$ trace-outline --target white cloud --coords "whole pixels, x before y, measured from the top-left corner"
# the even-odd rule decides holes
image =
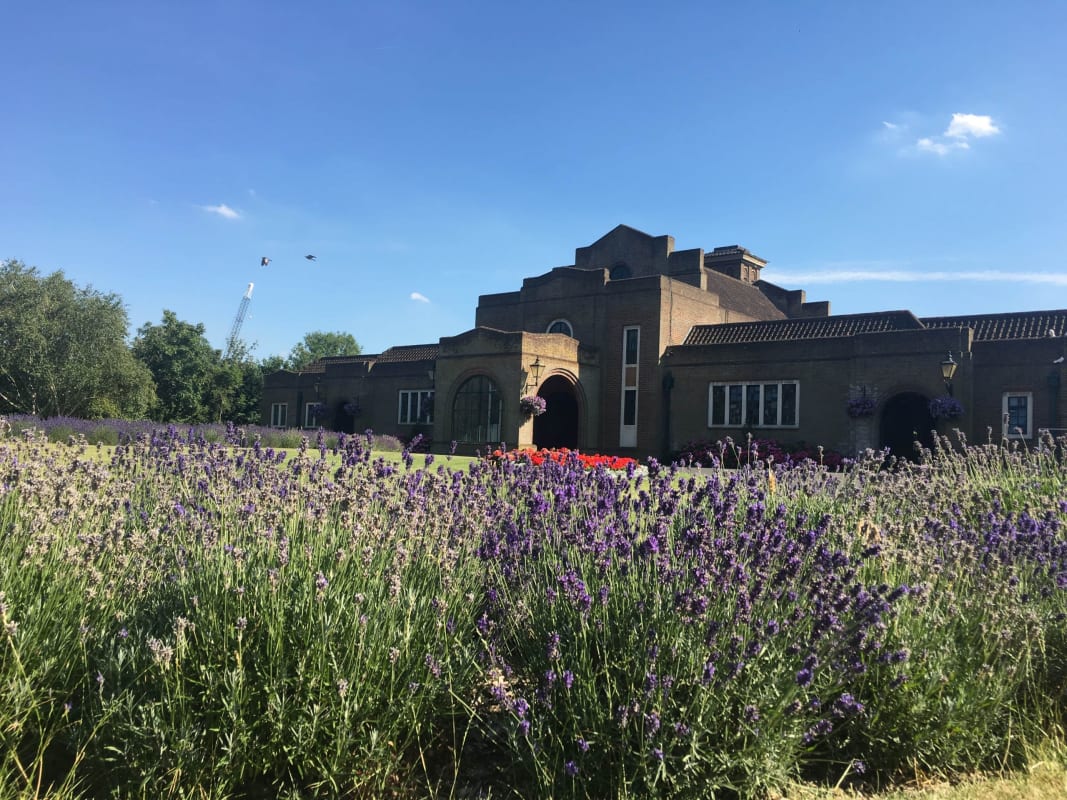
[[[427,297],[422,294],[418,292],[412,292],[409,297],[412,301],[413,300],[424,303],[430,303],[430,301]]]
[[[892,122],[884,121],[882,123],[886,129],[896,131],[900,126]]]
[[[964,141],[955,141],[946,143],[941,141],[936,141],[928,137],[925,137],[918,140],[915,146],[919,151],[936,153],[935,154],[943,157],[953,150],[960,149],[969,149],[969,144]]]
[[[241,214],[237,211],[225,204],[220,204],[218,205],[207,205],[201,206],[202,210],[221,216],[227,219],[237,219],[241,217]]]
[[[939,136],[920,137],[915,143],[914,150],[925,153],[930,153],[943,157],[955,151],[971,149],[969,140],[988,137],[999,134],[1000,130],[989,115],[954,113],[946,130]]]
[[[775,273],[766,277],[773,282],[795,284],[825,284],[867,281],[894,282],[956,282],[960,281],[981,282],[1028,283],[1058,286],[1067,286],[1067,274],[1028,272],[1013,272],[993,270],[979,271],[923,271],[891,269],[887,270],[855,270],[823,271],[804,274],[783,274]]]
[[[971,136],[979,138],[1000,134],[999,128],[993,122],[991,116],[957,113],[953,113],[951,121],[944,135],[947,137],[964,138]]]

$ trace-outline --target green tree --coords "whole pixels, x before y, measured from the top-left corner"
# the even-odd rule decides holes
[[[126,342],[128,318],[120,297],[77,286],[58,271],[43,277],[38,270],[13,259],[0,263],[0,411],[48,416],[69,416],[85,418],[110,416],[143,417],[155,398],[151,374],[133,357]]]
[[[351,334],[342,332],[334,332],[314,331],[306,334],[301,342],[294,346],[290,352],[287,365],[291,370],[299,370],[316,360],[323,357],[357,355],[362,352],[361,346]]]
[[[236,341],[231,349],[229,358],[224,358],[220,366],[220,373],[216,380],[216,385],[220,399],[218,406],[220,420],[228,420],[238,424],[255,424],[260,422],[260,406],[263,390],[263,378],[266,373],[261,363],[257,363],[252,356],[252,347],[241,341]]]
[[[285,357],[278,355],[272,355],[261,360],[258,365],[263,376],[268,375],[272,373],[286,368],[288,363]]]
[[[223,366],[221,353],[213,348],[206,338],[203,324],[194,324],[180,320],[173,311],[164,310],[162,321],[158,325],[147,323],[139,329],[132,345],[133,354],[149,369],[156,383],[157,400],[152,409],[152,417],[158,421],[192,423],[217,421],[225,411],[223,404],[230,382],[230,376]]]

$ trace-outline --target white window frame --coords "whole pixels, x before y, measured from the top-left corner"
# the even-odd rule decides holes
[[[320,424],[317,419],[316,415],[312,413],[312,408],[319,405],[319,401],[305,402],[304,429],[312,429],[320,427]]]
[[[433,412],[434,390],[416,389],[414,390],[398,390],[398,409],[397,424],[402,425],[433,425]],[[414,398],[416,412],[414,419],[410,418],[411,399]]]
[[[275,428],[283,428],[287,427],[287,411],[288,403],[272,403],[271,408],[270,427]]]
[[[707,407],[707,428],[730,428],[797,429],[800,424],[800,411],[801,393],[799,380],[793,379],[783,380],[770,379],[764,380],[730,381],[712,382],[708,384]],[[782,422],[782,387],[788,385],[795,387],[794,422],[786,424]],[[764,410],[765,389],[767,385],[777,385],[777,404],[776,421],[772,423],[764,423]],[[731,387],[740,387],[741,403],[740,423],[731,423],[729,414],[730,404],[729,396]],[[748,409],[749,387],[759,387],[759,398],[755,424],[748,422]],[[714,390],[718,387],[723,387],[724,405],[723,422],[715,422]]]
[[[621,376],[619,431],[619,447],[636,447],[637,441],[637,423],[639,412],[639,394],[640,326],[624,326],[622,334]],[[637,340],[633,362],[627,362],[627,341],[630,331],[635,332]],[[628,396],[632,396],[633,407],[632,424],[626,424],[626,408]]]
[[[1002,394],[1002,436],[1008,439],[1028,439],[1033,437],[1033,393],[1028,391],[1007,391]],[[1015,428],[1009,429],[1009,398],[1026,398],[1026,426],[1021,433]]]

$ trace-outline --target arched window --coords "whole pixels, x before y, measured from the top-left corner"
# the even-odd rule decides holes
[[[547,333],[560,333],[573,338],[573,330],[571,324],[565,319],[557,319],[550,323],[547,329]]]
[[[616,280],[627,279],[632,277],[632,273],[628,265],[622,262],[619,262],[611,267],[609,274],[609,280]]]
[[[480,375],[469,378],[462,384],[455,395],[452,412],[452,433],[455,440],[464,442],[496,444],[500,442],[500,428],[502,401],[500,393],[495,385],[487,376]]]

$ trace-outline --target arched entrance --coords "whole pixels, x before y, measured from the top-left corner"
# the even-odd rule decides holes
[[[558,448],[563,447],[576,449],[578,445],[578,425],[579,409],[575,386],[563,376],[555,375],[545,380],[538,391],[538,395],[546,400],[546,412],[534,419],[534,427],[533,440],[536,447],[543,448]]]
[[[931,448],[933,444],[932,432],[935,427],[935,421],[930,414],[928,406],[929,400],[924,395],[914,392],[904,392],[894,396],[885,403],[882,413],[880,428],[880,447],[889,449],[892,455],[914,461],[918,458],[914,443],[919,440],[924,448]]]

